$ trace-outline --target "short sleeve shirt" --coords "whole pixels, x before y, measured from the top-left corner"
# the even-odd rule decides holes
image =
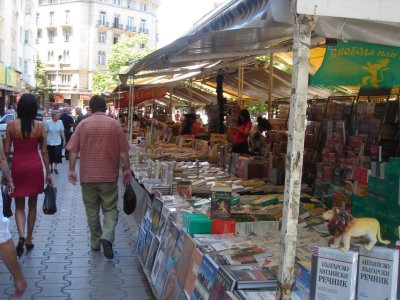
[[[50,119],[51,120],[46,120],[44,124],[45,126],[45,130],[47,134],[47,145],[52,146],[62,145],[61,133],[65,130],[63,124],[61,120],[56,120],[58,121],[54,122]]]
[[[234,143],[241,143],[247,141],[247,139],[248,137],[243,135],[236,132],[233,133],[234,139]],[[252,124],[250,121],[246,123],[238,126],[238,130],[239,129],[242,131],[244,131],[248,129],[250,130],[252,128]]]
[[[72,136],[66,148],[71,152],[76,153],[80,152],[80,183],[109,183],[118,181],[120,161],[120,153],[129,153],[129,143],[118,121],[105,115],[104,113],[96,112],[87,117],[81,121]]]

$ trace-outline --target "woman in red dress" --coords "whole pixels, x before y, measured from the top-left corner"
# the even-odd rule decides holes
[[[46,144],[46,133],[42,122],[35,120],[37,109],[37,105],[35,97],[30,94],[23,94],[18,103],[17,110],[18,119],[11,121],[7,124],[5,147],[5,153],[8,159],[10,155],[11,145],[13,143],[13,155],[11,173],[15,188],[11,196],[15,198],[15,204],[16,208],[15,215],[17,227],[19,235],[19,241],[16,249],[18,257],[22,255],[24,251],[24,245],[27,251],[33,249],[32,235],[36,219],[37,209],[37,200],[38,194],[42,193],[44,189],[44,178],[42,160],[46,170],[46,182],[51,185],[52,181],[49,170],[49,162]],[[26,221],[25,208],[25,197],[28,197],[28,203],[29,207],[27,225],[27,233],[25,237],[25,225]],[[38,152],[38,146],[40,146],[42,159],[40,156]]]
[[[248,110],[242,109],[239,113],[237,124],[239,126],[232,126],[228,127],[228,131],[229,135],[233,138],[232,153],[248,153],[249,151],[248,138],[252,127],[252,123],[250,119],[250,115]]]

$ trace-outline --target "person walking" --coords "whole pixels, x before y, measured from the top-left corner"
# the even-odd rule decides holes
[[[59,118],[59,113],[56,111],[52,111],[51,116],[53,117],[50,119],[45,121],[44,126],[45,124],[45,130],[47,134],[47,147],[49,156],[50,172],[51,173],[55,172],[55,174],[58,174],[58,164],[62,162],[62,147],[65,146],[65,142],[64,127],[62,122]]]
[[[13,243],[9,229],[9,219],[3,216],[3,202],[2,195],[0,192],[0,257],[13,277],[15,288],[15,292],[13,293],[13,297],[18,297],[22,296],[27,286],[26,281],[24,277],[17,259],[16,250]],[[4,151],[2,140],[0,138],[0,168],[7,183],[8,188],[10,193],[14,191],[14,185],[12,179],[10,175],[9,169],[6,157]]]
[[[59,119],[62,121],[64,128],[65,143],[66,145],[69,141],[72,134],[71,128],[74,126],[74,120],[70,114],[69,115],[70,111],[69,108],[64,108],[62,113]],[[67,149],[65,149],[65,159],[68,160],[69,158],[69,154]]]
[[[83,114],[82,109],[80,107],[76,107],[75,109],[76,117],[74,124],[74,130],[85,117]]]
[[[89,104],[91,111],[91,116],[82,120],[72,136],[66,148],[70,151],[68,180],[74,185],[78,182],[78,177],[75,170],[78,152],[80,153],[80,180],[84,205],[86,210],[87,220],[91,235],[90,243],[92,251],[100,251],[100,244],[103,248],[103,253],[106,258],[111,259],[114,257],[113,249],[112,245],[115,237],[115,227],[117,223],[118,215],[117,205],[118,199],[118,180],[120,161],[123,163],[123,178],[124,182],[130,182],[132,178],[129,159],[129,143],[118,121],[105,115],[106,109],[106,103],[103,97],[96,95],[90,99]],[[103,217],[103,227],[100,222],[100,208],[102,209]]]
[[[37,109],[37,104],[34,95],[30,94],[23,94],[21,97],[17,107],[17,119],[9,122],[7,126],[5,148],[5,155],[9,159],[11,147],[13,144],[13,153],[11,173],[12,178],[15,188],[11,194],[15,199],[15,215],[19,239],[16,249],[18,257],[23,254],[25,245],[27,251],[34,248],[32,236],[37,214],[37,200],[38,194],[42,193],[44,189],[44,178],[42,160],[46,171],[46,182],[52,185],[52,180],[49,171],[49,165],[48,154],[46,144],[46,133],[42,122],[35,120]],[[28,210],[27,234],[25,238],[25,225],[26,221],[25,208],[25,197],[28,197],[29,212]],[[40,146],[42,159],[40,157],[38,151],[38,146]]]

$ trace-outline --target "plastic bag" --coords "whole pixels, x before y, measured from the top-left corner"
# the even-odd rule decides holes
[[[47,185],[44,191],[43,211],[44,214],[51,215],[56,213],[57,212],[56,199],[57,192],[57,188],[53,186]]]
[[[11,207],[12,199],[8,192],[8,188],[7,185],[3,185],[1,186],[1,190],[3,201],[3,215],[8,218],[14,215],[13,214]]]
[[[131,184],[129,183],[128,182],[125,186],[125,190],[123,198],[123,210],[125,214],[129,215],[133,213],[136,207],[136,195]]]

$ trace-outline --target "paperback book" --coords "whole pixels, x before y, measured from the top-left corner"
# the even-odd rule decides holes
[[[179,258],[178,258],[176,267],[177,277],[179,283],[182,288],[185,284],[185,279],[186,279],[189,268],[190,261],[192,257],[193,252],[195,248],[195,244],[193,240],[188,234],[184,233],[181,232],[183,243]]]
[[[227,265],[221,267],[225,273],[234,283],[235,289],[260,289],[267,288],[276,287],[277,281],[277,276],[278,268],[276,267],[262,268],[257,265]]]
[[[399,299],[400,295],[398,292],[398,282],[399,260],[399,250],[379,247],[373,247],[369,252],[363,247],[359,247],[359,257],[357,283],[357,299],[361,300],[366,299],[372,300],[375,299],[385,299],[392,300]]]
[[[146,234],[145,241],[144,240],[143,250],[141,256],[143,264],[145,264],[147,259],[147,258],[153,238],[155,235],[150,231],[149,230]]]
[[[199,249],[195,248],[192,254],[187,273],[185,280],[184,288],[186,295],[190,298],[193,292],[197,276],[200,269],[200,266],[202,262],[203,255],[201,251]]]
[[[167,222],[168,218],[169,220],[170,213],[169,209],[165,207],[163,207],[161,216],[159,222],[156,232],[157,237],[161,238],[164,232],[165,226]]]
[[[209,300],[219,300],[224,298],[225,291],[230,291],[231,293],[234,289],[235,285],[235,281],[227,274],[226,274],[222,268],[219,268],[217,272],[216,279],[212,288]]]
[[[153,267],[156,256],[160,243],[160,241],[158,237],[154,235],[152,240],[150,248],[148,253],[147,258],[145,265],[145,270],[149,272],[151,272]]]
[[[155,233],[157,232],[159,225],[163,209],[163,203],[161,199],[159,198],[155,198],[153,202],[152,219],[151,217],[152,225],[152,232]]]
[[[193,292],[190,299],[193,300],[209,299],[212,287],[216,279],[218,269],[218,265],[208,256],[204,254],[198,275],[195,284]]]
[[[357,273],[358,253],[351,251],[342,251],[338,249],[323,247],[314,247],[312,251],[311,281],[310,286],[310,300],[317,300],[321,299],[328,300],[346,299],[350,300],[354,300],[356,295],[356,283]]]

